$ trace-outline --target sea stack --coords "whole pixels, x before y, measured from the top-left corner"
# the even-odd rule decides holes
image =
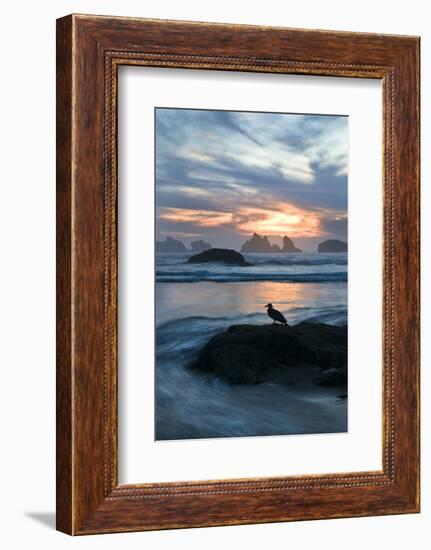
[[[293,242],[289,237],[285,236],[283,238],[283,247],[281,251],[285,253],[298,253],[302,252],[302,250],[295,247],[294,243]]]
[[[269,253],[273,251],[271,244],[266,236],[262,237],[256,233],[254,233],[251,239],[246,241],[242,246],[241,252],[250,253]]]
[[[212,248],[211,244],[208,243],[202,240],[197,240],[199,241],[195,241],[191,242],[191,253],[196,254]]]
[[[330,239],[323,242],[318,245],[318,253],[334,253],[347,252],[348,248],[347,243],[342,241],[333,239]]]
[[[264,253],[297,252],[302,252],[301,250],[295,247],[291,239],[284,235],[283,242],[283,248],[281,248],[276,244],[271,244],[267,236],[261,236],[256,233],[254,233],[251,239],[246,241],[242,246],[241,252],[248,253]]]
[[[228,265],[235,265],[243,267],[251,266],[254,265],[246,261],[242,255],[238,252],[234,250],[228,249],[212,248],[210,249],[195,255],[191,256],[187,261],[187,263],[197,264],[202,263],[215,263],[219,262]]]
[[[185,245],[180,241],[167,236],[165,241],[156,241],[156,251],[164,253],[182,253],[187,252]]]

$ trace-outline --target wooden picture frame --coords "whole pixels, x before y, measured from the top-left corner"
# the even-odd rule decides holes
[[[72,15],[57,20],[57,529],[72,535],[98,533],[406,513],[419,512],[419,38],[415,37],[108,17]],[[378,471],[271,478],[119,485],[117,475],[117,257],[116,224],[117,170],[117,69],[119,65],[171,67],[381,79],[383,84],[384,142],[383,389],[383,469]]]

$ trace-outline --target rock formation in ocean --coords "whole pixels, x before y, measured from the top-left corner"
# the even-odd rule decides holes
[[[241,248],[241,252],[258,253],[264,253],[271,252],[271,245],[267,237],[261,237],[255,232],[251,239],[246,241]]]
[[[211,244],[208,243],[202,240],[197,240],[199,241],[195,241],[191,242],[191,252],[195,254],[199,253],[212,248]]]
[[[208,263],[219,262],[223,263],[227,265],[234,265],[246,267],[254,264],[246,262],[243,256],[239,252],[229,249],[212,248],[210,249],[190,257],[187,262],[195,264],[202,263]]]
[[[281,251],[285,253],[297,253],[302,252],[302,250],[295,247],[294,243],[293,242],[289,237],[285,236],[283,238],[283,247]]]
[[[165,241],[156,241],[156,252],[173,253],[183,252],[187,252],[187,250],[183,243],[180,241],[167,236]]]
[[[232,325],[224,332],[216,335],[201,349],[197,357],[188,367],[194,370],[214,376],[230,384],[256,384],[265,382],[291,384],[302,384],[307,379],[311,385],[326,386],[340,386],[344,390],[347,384],[347,327],[332,326],[320,323],[304,322],[294,326],[270,325]]]
[[[347,243],[342,241],[333,239],[330,239],[323,242],[318,245],[318,252],[321,253],[347,252],[348,248]]]
[[[251,239],[246,241],[242,246],[241,252],[248,253],[268,253],[291,252],[302,252],[300,249],[296,248],[291,240],[286,236],[284,236],[283,241],[283,248],[275,244],[271,244],[267,236],[261,236],[256,233],[254,233]]]

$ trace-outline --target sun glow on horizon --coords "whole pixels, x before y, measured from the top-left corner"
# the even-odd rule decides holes
[[[211,210],[176,208],[160,208],[159,219],[169,222],[184,224],[191,224],[197,227],[215,229],[221,227],[230,227],[232,231],[238,235],[245,236],[255,233],[268,236],[274,236],[287,235],[291,237],[318,237],[326,235],[327,231],[322,228],[321,218],[327,215],[326,211],[304,209],[289,203],[267,206],[251,206],[240,208],[231,212]],[[338,215],[336,219],[341,219],[342,215]]]
[[[275,209],[249,207],[242,209],[237,218],[236,228],[241,234],[246,235],[257,233],[263,235],[271,236],[288,235],[294,237],[299,237],[303,236],[312,237],[320,236],[322,233],[320,229],[320,221],[318,213],[300,208],[288,203],[284,203]]]

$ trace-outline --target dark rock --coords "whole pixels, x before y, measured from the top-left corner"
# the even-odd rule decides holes
[[[271,244],[266,236],[262,237],[255,232],[251,239],[247,241],[242,245],[241,252],[250,253],[269,253],[274,252]]]
[[[323,386],[345,386],[347,381],[347,327],[332,326],[319,323],[304,322],[294,326],[268,325],[233,325],[224,332],[213,337],[200,351],[197,358],[189,367],[203,373],[210,373],[230,384],[254,384],[263,382],[286,383],[296,383],[307,377],[315,384]]]
[[[298,253],[302,252],[302,250],[295,247],[294,243],[293,242],[289,237],[285,236],[283,238],[283,245],[282,252],[287,253]]]
[[[347,372],[334,369],[330,369],[318,374],[314,379],[315,383],[320,386],[325,387],[333,387],[347,384]]]
[[[180,241],[167,236],[165,241],[156,241],[156,252],[171,253],[180,253],[187,252],[187,250],[183,243]]]
[[[295,247],[291,239],[286,236],[283,237],[283,248],[281,248],[276,244],[271,244],[267,236],[261,236],[255,233],[250,240],[248,240],[242,245],[241,252],[250,253],[269,253],[292,252],[301,252],[303,251]]]
[[[191,242],[191,249],[192,253],[196,254],[212,248],[211,244],[208,243],[202,240],[198,240],[198,241]]]
[[[330,239],[323,242],[318,245],[318,253],[328,253],[347,252],[348,248],[347,243],[339,240]]]
[[[246,262],[244,258],[240,253],[233,250],[227,249],[212,248],[208,250],[192,256],[188,259],[188,263],[204,263],[221,262],[227,265],[236,265],[245,267],[253,265],[253,264]]]

